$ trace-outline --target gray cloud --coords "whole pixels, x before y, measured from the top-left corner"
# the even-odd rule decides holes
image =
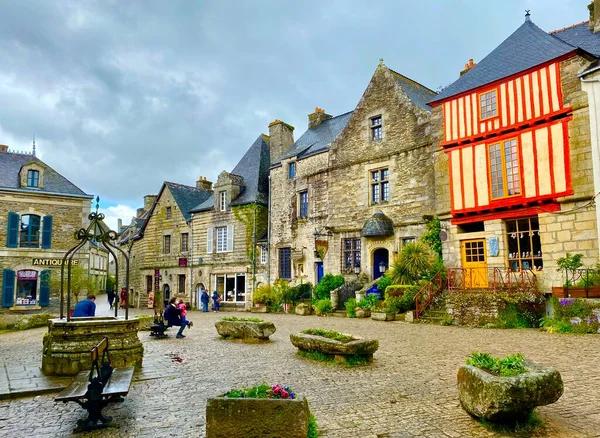
[[[468,1],[322,1],[290,2],[273,0],[155,1],[10,1],[0,2],[0,141],[15,149],[30,149],[31,135],[36,134],[39,156],[85,191],[111,202],[139,206],[143,195],[156,192],[164,179],[192,185],[200,174],[214,181],[221,170],[231,170],[260,132],[267,132],[267,124],[276,117],[294,125],[298,136],[306,129],[306,115],[317,105],[336,115],[355,108],[381,56],[388,66],[434,89],[454,81],[468,58],[481,59],[522,23],[525,7],[532,9],[532,21],[547,31],[587,19],[586,0],[543,0],[494,2]]]

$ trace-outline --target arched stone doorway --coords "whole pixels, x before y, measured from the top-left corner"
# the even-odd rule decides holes
[[[389,267],[389,253],[388,249],[382,248],[377,248],[373,253],[373,279],[376,279],[382,276]]]

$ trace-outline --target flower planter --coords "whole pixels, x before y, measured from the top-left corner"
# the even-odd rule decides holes
[[[250,309],[252,313],[267,313],[268,311],[268,309],[265,304],[259,303],[257,303]]]
[[[373,320],[382,321],[394,321],[396,316],[396,312],[381,312],[373,311],[371,317]]]
[[[600,298],[600,286],[589,286],[587,289],[587,297],[586,294],[586,288],[579,286],[571,286],[567,288],[563,286],[558,287],[552,287],[552,297],[563,298],[567,297],[570,298]]]
[[[276,331],[274,324],[266,321],[260,322],[246,321],[242,320],[240,321],[220,320],[215,323],[215,326],[219,335],[226,338],[244,339],[251,340],[268,341],[270,336]]]
[[[373,358],[373,354],[378,348],[378,340],[356,339],[349,342],[344,342],[320,336],[303,333],[290,334],[291,343],[301,351],[316,351],[334,357],[336,361],[342,363],[346,362],[347,356],[357,356],[366,358],[370,362]]]
[[[542,406],[556,402],[563,393],[563,384],[560,373],[552,367],[546,366],[529,361],[523,361],[527,372],[516,376],[506,377],[497,376],[470,365],[463,365],[458,372],[457,379],[460,403],[464,410],[472,416],[492,422],[499,422],[512,423],[525,420],[536,406]]]
[[[355,310],[356,318],[367,318],[371,317],[371,311],[367,309],[361,309],[359,308]]]
[[[295,310],[295,314],[298,315],[304,316],[311,315],[312,313],[312,305],[303,303],[301,303],[296,306]]]
[[[252,437],[273,438],[287,437],[294,438],[306,438],[308,433],[309,411],[307,399],[272,399],[215,397],[207,399],[206,408],[206,438],[213,438]]]

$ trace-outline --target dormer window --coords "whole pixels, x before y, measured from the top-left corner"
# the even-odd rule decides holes
[[[226,211],[227,192],[226,191],[222,191],[220,192],[219,193],[219,210],[222,211]]]
[[[498,116],[497,105],[497,94],[495,89],[488,92],[482,93],[479,95],[480,107],[480,120],[483,120]]]
[[[27,177],[27,187],[34,188],[38,188],[39,186],[39,171],[35,170],[28,170]]]
[[[382,140],[382,116],[380,115],[370,119],[370,123],[371,139],[373,141],[377,141]]]

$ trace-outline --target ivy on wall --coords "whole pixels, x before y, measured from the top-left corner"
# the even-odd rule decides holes
[[[236,206],[232,206],[232,212],[236,220],[243,224],[245,232],[245,241],[246,253],[250,260],[254,260],[255,254],[255,247],[253,244],[253,236],[256,232],[255,239],[259,239],[266,233],[268,224],[268,212],[266,206],[259,204],[246,204],[248,205]]]
[[[441,261],[442,259],[442,241],[440,235],[441,229],[441,225],[439,217],[434,217],[426,222],[426,229],[420,239],[424,242],[428,244]]]

